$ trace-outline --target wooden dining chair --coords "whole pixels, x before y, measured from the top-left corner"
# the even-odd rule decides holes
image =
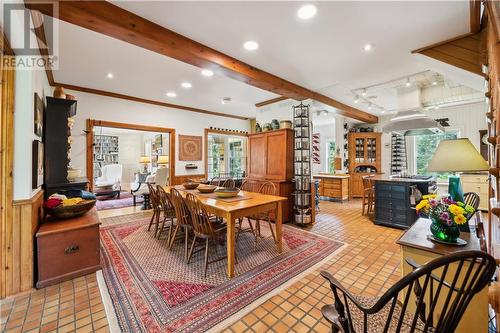
[[[171,240],[171,236],[173,232],[174,226],[174,220],[176,216],[175,213],[175,209],[170,199],[170,195],[166,192],[162,186],[158,185],[157,188],[157,195],[160,202],[161,210],[163,214],[163,218],[161,221],[161,226],[159,226],[158,234],[156,236],[159,240],[162,232],[167,230],[168,228],[167,244],[171,245],[170,244]],[[166,222],[168,224],[165,226]]]
[[[485,252],[479,251],[461,251],[437,258],[424,265],[420,266],[411,260],[406,261],[416,268],[400,280],[385,292],[379,299],[367,297],[354,296],[338,281],[328,272],[322,271],[321,275],[330,283],[334,298],[334,304],[322,306],[322,313],[326,320],[331,323],[332,332],[435,332],[450,333],[454,332],[473,296],[486,287],[495,273],[496,267],[494,258]],[[412,311],[407,307],[411,301]]]
[[[478,209],[480,202],[480,198],[478,194],[474,192],[467,192],[463,194],[464,204],[469,205],[474,208],[474,212],[470,213],[469,212],[466,216],[467,222],[458,226],[461,232],[470,232],[469,221],[475,214]]]
[[[365,215],[365,207],[367,207],[367,214],[371,214],[374,210],[375,200],[375,194],[373,180],[371,175],[367,175],[362,177],[363,188],[362,203],[362,215]]]
[[[185,201],[180,192],[176,189],[172,188],[170,192],[171,194],[170,198],[174,208],[176,219],[176,224],[170,243],[169,249],[171,249],[176,239],[177,234],[180,228],[181,228],[184,234],[184,254],[186,261],[188,257],[188,247],[189,235],[192,229],[192,225],[191,216],[189,210]]]
[[[248,223],[249,227],[245,228],[243,228],[243,223],[245,219],[246,218],[239,218],[237,222],[238,222],[237,226],[236,241],[238,240],[240,234],[246,232],[253,233],[251,234],[255,236],[255,230],[253,225],[251,219],[247,218],[246,219]],[[249,180],[243,180],[243,181],[240,187],[240,190],[248,192],[252,192],[254,191],[255,183]]]
[[[227,255],[223,257],[218,257],[212,261],[208,261],[210,244],[217,247],[221,239],[223,240],[225,235],[227,234],[227,228],[224,223],[220,223],[216,220],[211,218],[195,195],[189,192],[186,196],[186,205],[189,210],[191,218],[194,236],[189,251],[187,262],[189,263],[194,253],[203,250],[203,246],[196,251],[193,251],[198,240],[204,241],[204,249],[205,253],[204,264],[204,277],[206,277],[207,273],[208,264],[216,262],[227,258]]]
[[[158,231],[158,227],[160,219],[161,211],[161,206],[157,192],[153,184],[147,183],[148,187],[150,200],[150,203],[152,207],[153,213],[148,228],[149,232],[154,224],[155,228],[154,232],[155,238]]]
[[[271,210],[271,211],[250,216],[247,218],[250,219],[255,220],[254,235],[255,233],[255,244],[257,244],[259,238],[264,238],[261,234],[260,222],[263,220],[267,221],[268,224],[271,231],[274,242],[277,244],[277,241],[274,229],[272,223],[272,216],[275,212],[275,210]],[[263,183],[260,187],[258,192],[261,194],[272,195],[276,195],[276,187],[274,183],[268,181],[268,182]]]
[[[223,187],[230,188],[234,188],[235,186],[235,182],[233,178],[229,178],[223,181],[221,186]]]
[[[219,186],[217,187],[221,186],[221,180],[222,182],[221,178],[217,177],[215,177],[211,179],[209,183],[210,185]]]

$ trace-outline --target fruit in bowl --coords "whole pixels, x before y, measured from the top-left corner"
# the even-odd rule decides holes
[[[239,194],[240,190],[239,188],[234,188],[220,187],[215,190],[215,192],[217,197],[222,198],[228,198],[235,197]]]
[[[218,186],[213,185],[209,185],[201,184],[197,187],[197,190],[201,193],[211,193],[215,191],[217,187]]]
[[[196,189],[199,185],[199,183],[195,182],[185,182],[187,183],[183,183],[182,185],[185,189],[190,190]]]

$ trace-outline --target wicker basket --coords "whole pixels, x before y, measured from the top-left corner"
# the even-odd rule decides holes
[[[67,206],[63,206],[61,205],[55,208],[45,208],[45,211],[50,215],[56,218],[60,219],[64,219],[76,217],[83,215],[89,211],[95,206],[96,200],[85,200],[75,205]]]

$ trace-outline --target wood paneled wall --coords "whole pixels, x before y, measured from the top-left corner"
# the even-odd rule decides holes
[[[486,56],[483,56],[482,62],[487,66],[487,79],[488,88],[486,94],[489,99],[490,108],[487,114],[489,139],[490,146],[489,151],[490,176],[490,198],[489,221],[487,231],[488,243],[489,251],[495,258],[500,259],[500,157],[500,52],[500,3],[496,1],[487,1],[484,19],[486,34],[484,34],[483,49]]]
[[[179,185],[185,182],[189,179],[194,180],[204,179],[205,178],[205,174],[193,174],[191,175],[176,175],[173,179],[172,185]]]
[[[6,288],[6,296],[31,289],[34,285],[34,269],[35,265],[34,248],[35,248],[34,241],[36,232],[43,218],[42,212],[43,200],[44,197],[42,189],[37,194],[30,199],[14,201],[13,206],[12,223],[7,224],[6,237],[5,270],[6,274],[5,284]]]

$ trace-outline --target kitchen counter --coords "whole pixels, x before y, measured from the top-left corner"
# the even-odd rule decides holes
[[[350,178],[350,175],[348,174],[321,174],[321,173],[313,176],[313,178],[331,178],[335,179],[344,178]]]
[[[419,190],[422,195],[429,194],[429,185],[435,182],[435,178],[424,179],[402,178],[383,175],[378,175],[373,177],[375,192],[375,217],[374,222],[376,224],[405,229],[411,226],[418,217],[416,213],[415,206],[410,201],[412,191]]]
[[[341,201],[349,199],[349,181],[350,175],[346,174],[328,174],[318,174],[313,176],[314,179],[320,180],[319,189],[319,193],[320,197],[329,198],[340,199]]]

